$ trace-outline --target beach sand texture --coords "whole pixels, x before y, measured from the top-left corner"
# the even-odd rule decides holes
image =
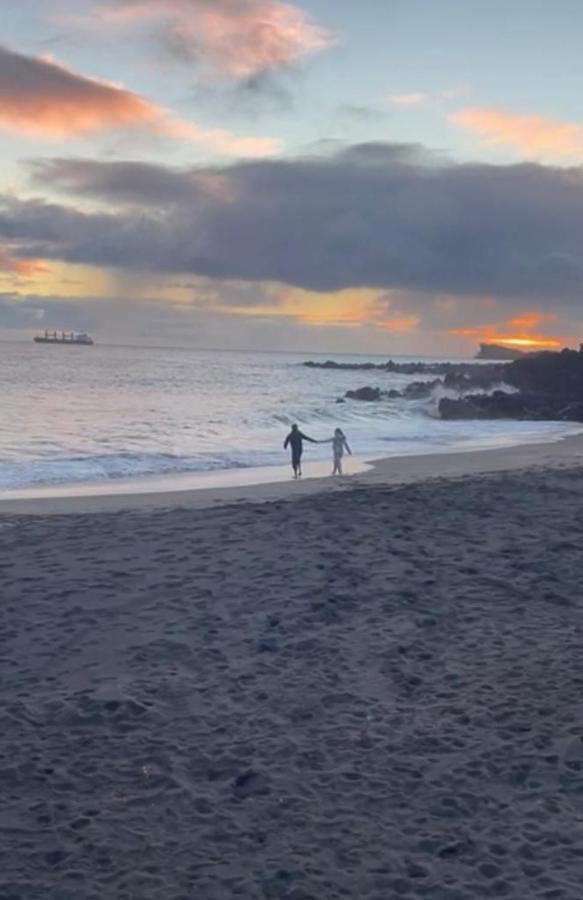
[[[2,622],[0,725],[0,898],[14,900],[302,900],[422,898],[448,900],[490,898],[580,900],[583,895],[583,553],[583,469],[498,474],[393,487],[350,485],[339,492],[255,505],[0,519]]]

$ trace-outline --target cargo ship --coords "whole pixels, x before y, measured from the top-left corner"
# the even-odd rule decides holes
[[[63,331],[59,332],[55,331],[51,332],[45,330],[44,334],[35,336],[34,343],[62,344],[73,345],[93,345],[94,341],[88,334],[84,333],[67,332]]]

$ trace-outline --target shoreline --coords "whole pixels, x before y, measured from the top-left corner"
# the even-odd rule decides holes
[[[14,490],[0,495],[0,515],[54,515],[176,508],[204,509],[224,505],[288,500],[314,494],[344,491],[353,487],[409,484],[434,479],[452,479],[468,476],[525,469],[576,467],[583,462],[583,434],[565,436],[559,440],[519,445],[504,448],[457,451],[365,460],[358,457],[346,458],[346,477],[333,479],[329,474],[329,462],[305,462],[305,478],[299,481],[292,480],[288,466],[206,473],[183,473],[175,475],[154,476],[90,485],[85,484]]]

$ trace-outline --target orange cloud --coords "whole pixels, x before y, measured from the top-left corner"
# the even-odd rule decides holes
[[[116,23],[158,19],[162,20],[164,41],[185,56],[206,61],[221,75],[236,79],[250,79],[269,71],[292,66],[306,56],[325,50],[336,42],[331,32],[315,23],[302,11],[293,5],[275,0],[111,0],[110,6],[104,12],[102,20]]]
[[[335,327],[356,328],[369,326],[393,333],[402,333],[415,331],[420,322],[420,317],[391,311],[386,292],[368,288],[351,288],[329,292],[320,292],[288,287],[277,283],[262,283],[257,293],[261,298],[261,302],[232,304],[224,303],[217,307],[215,293],[207,293],[205,301],[222,314],[249,317],[287,318],[315,328]],[[230,282],[236,287],[236,282]]]
[[[563,157],[579,157],[583,151],[583,124],[571,122],[563,122],[540,116],[521,115],[495,108],[467,108],[451,116],[449,120],[455,124],[481,137],[485,144],[492,146],[509,146],[528,156],[536,156],[549,155]]]
[[[510,319],[498,325],[486,325],[478,327],[452,329],[449,333],[453,335],[474,338],[480,342],[488,342],[531,349],[556,349],[565,345],[566,341],[533,332],[532,329],[537,328],[546,323],[555,322],[558,318],[552,314],[544,314],[536,312],[526,312]]]
[[[14,258],[7,252],[0,247],[0,272],[19,277],[30,277],[39,274],[45,274],[48,270],[39,260],[22,260]]]
[[[416,330],[421,321],[420,317],[416,315],[396,315],[378,319],[373,323],[378,327],[384,330],[395,333],[408,333]]]
[[[190,141],[208,146],[220,154],[238,156],[266,156],[277,152],[280,143],[270,138],[240,137],[224,130],[208,130],[173,117],[170,113],[131,91],[109,83],[81,75],[50,59],[29,57],[0,47],[0,128],[29,136],[53,139],[88,135],[124,127],[142,128],[165,137]]]
[[[553,314],[543,314],[535,312],[530,313],[525,313],[510,319],[507,323],[509,327],[522,330],[535,328],[545,323],[556,321],[557,317]]]

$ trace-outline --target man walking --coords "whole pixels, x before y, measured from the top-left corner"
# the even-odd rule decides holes
[[[291,463],[295,478],[301,477],[302,473],[301,466],[301,461],[303,450],[303,441],[318,443],[318,441],[309,437],[301,432],[296,424],[292,424],[290,433],[288,434],[284,443],[284,449],[291,446]]]

